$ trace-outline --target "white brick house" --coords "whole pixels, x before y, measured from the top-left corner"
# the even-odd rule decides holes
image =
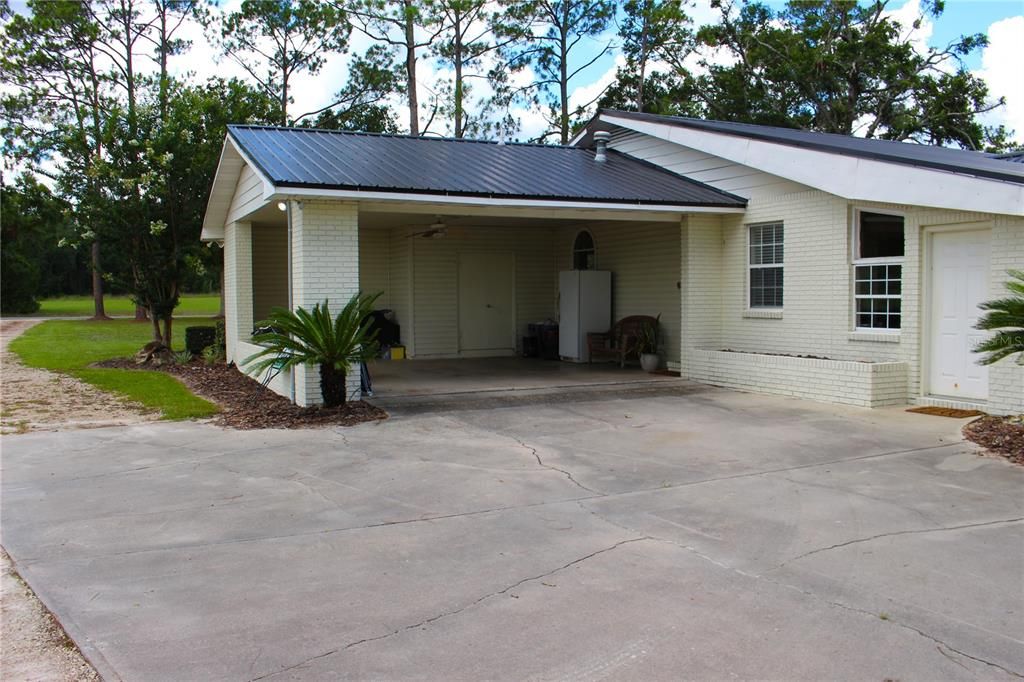
[[[1024,162],[979,153],[761,127],[602,111],[568,148],[243,127],[231,128],[206,215],[203,238],[225,244],[228,358],[237,362],[256,350],[247,337],[272,305],[309,306],[325,298],[340,302],[358,291],[383,292],[378,305],[395,311],[410,358],[454,358],[516,353],[528,323],[558,316],[558,272],[573,268],[573,242],[583,229],[594,239],[596,266],[613,273],[613,317],[661,314],[665,361],[687,379],[724,386],[869,407],[911,403],[976,406],[994,413],[1024,412],[1024,367],[1009,359],[983,369],[971,352],[978,302],[1002,295],[1007,268],[1024,268]],[[272,388],[304,405],[319,401],[316,371],[275,378]],[[486,313],[473,311],[483,290],[497,302]]]

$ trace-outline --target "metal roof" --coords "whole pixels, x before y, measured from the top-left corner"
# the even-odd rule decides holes
[[[672,206],[744,207],[747,200],[609,149],[606,162],[595,162],[594,151],[576,147],[372,134],[299,128],[231,125],[228,133],[254,165],[277,187],[336,189],[444,195]]]
[[[1003,161],[1024,164],[1024,150],[997,155],[993,158]]]
[[[1018,158],[1001,159],[996,155],[959,149],[885,140],[860,138],[851,136],[743,123],[704,120],[684,117],[666,116],[607,109],[601,109],[596,118],[605,115],[731,135],[786,145],[820,150],[838,154],[948,171],[1024,184],[1024,167],[1007,161],[1022,161]]]

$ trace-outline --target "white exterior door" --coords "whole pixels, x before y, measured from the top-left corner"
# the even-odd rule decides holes
[[[459,254],[459,352],[506,354],[515,350],[515,279],[513,254],[505,252],[475,252]]]
[[[986,334],[973,328],[981,313],[978,305],[988,298],[990,251],[990,233],[987,229],[957,232],[935,232],[932,237],[930,285],[931,300],[929,392],[933,395],[967,399],[988,399],[988,369],[977,363],[978,355],[970,351]]]

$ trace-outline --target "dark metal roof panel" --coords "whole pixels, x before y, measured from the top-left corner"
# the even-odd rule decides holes
[[[251,126],[229,126],[230,135],[266,176],[278,187],[303,187],[454,195],[680,206],[744,207],[746,200],[642,161],[610,150],[606,163],[595,162],[593,150],[572,147],[370,134],[310,129]]]
[[[715,121],[604,109],[600,114],[708,131],[846,155],[966,174],[1024,184],[1024,168],[991,154],[959,149],[885,140],[860,138],[851,136],[743,123]]]

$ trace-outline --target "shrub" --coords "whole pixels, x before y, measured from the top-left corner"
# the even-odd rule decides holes
[[[336,316],[331,315],[328,301],[317,303],[311,311],[300,307],[294,311],[274,307],[268,320],[259,324],[267,331],[253,335],[252,340],[264,348],[243,360],[242,365],[249,365],[249,371],[261,372],[272,367],[292,368],[303,364],[319,366],[322,399],[326,407],[333,407],[346,403],[346,374],[366,360],[375,356],[377,349],[377,330],[371,330],[372,322],[370,315],[373,303],[380,293],[373,295],[359,294],[351,298]]]
[[[187,351],[193,355],[200,355],[208,347],[216,344],[217,336],[217,329],[212,326],[192,326],[185,329],[185,344]]]

